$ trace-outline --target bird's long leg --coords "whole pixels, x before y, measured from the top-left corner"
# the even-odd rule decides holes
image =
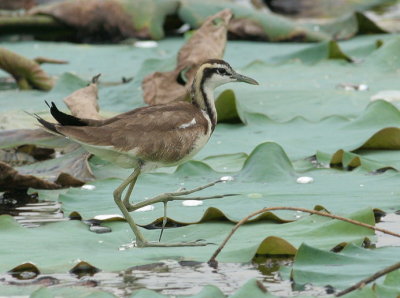
[[[137,179],[139,175],[135,175],[133,179],[130,181],[128,189],[124,197],[123,202],[127,209],[129,207],[130,203],[129,201],[133,188],[136,183]]]
[[[134,221],[130,215],[125,205],[125,201],[128,200],[129,202],[129,196],[131,193],[135,183],[140,173],[140,168],[137,168],[127,179],[122,182],[120,186],[116,188],[113,194],[114,195],[114,199],[131,228],[134,233],[136,238],[136,242],[137,246],[141,247],[147,242]],[[129,188],[123,202],[121,199],[122,193],[129,184]]]
[[[167,219],[167,214],[166,210],[167,202],[175,200],[206,200],[210,199],[221,198],[236,195],[234,194],[229,194],[219,195],[204,197],[183,197],[183,196],[194,193],[224,181],[226,181],[222,179],[218,180],[205,185],[188,190],[184,190],[175,192],[161,194],[153,198],[145,200],[141,202],[134,204],[129,204],[129,198],[124,198],[124,206],[127,211],[133,211],[146,206],[153,204],[162,202],[164,205],[164,214],[163,219],[162,230],[160,235],[159,240],[160,241]],[[142,246],[158,246],[162,247],[169,246],[202,246],[207,244],[203,242],[187,242],[171,244],[167,243],[155,243],[145,242]]]
[[[120,186],[115,189],[114,194],[114,199],[131,228],[136,238],[136,245],[139,247],[166,247],[189,246],[204,246],[208,243],[200,242],[192,242],[172,243],[168,243],[150,242],[145,239],[139,228],[130,215],[128,209],[126,205],[129,205],[129,197],[140,173],[140,168],[138,168],[125,180],[121,184]],[[125,196],[123,200],[121,199],[123,191],[129,186],[129,187]],[[186,193],[187,191],[183,192]]]

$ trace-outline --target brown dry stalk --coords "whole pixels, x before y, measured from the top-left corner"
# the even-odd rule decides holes
[[[398,269],[400,269],[400,262],[397,263],[383,269],[364,279],[350,287],[336,294],[335,296],[338,297],[342,296],[348,293],[358,289],[373,281],[374,281],[380,277]]]
[[[387,234],[400,238],[400,234],[383,229],[358,221],[335,215],[324,212],[302,208],[294,207],[270,207],[268,208],[264,208],[253,213],[247,216],[238,222],[225,239],[220,245],[209,260],[208,263],[213,267],[216,263],[216,258],[221,251],[232,236],[239,227],[246,222],[251,218],[262,213],[270,211],[281,210],[288,210],[299,211],[318,215],[328,217],[346,222],[367,228]]]
[[[37,58],[33,59],[36,63],[41,64],[47,63],[48,64],[68,64],[68,61],[64,60],[53,59],[44,57],[35,57]]]

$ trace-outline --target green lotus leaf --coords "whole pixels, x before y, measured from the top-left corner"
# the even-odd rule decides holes
[[[345,14],[344,17],[340,17],[329,23],[320,25],[321,26],[315,25],[322,31],[328,33],[332,36],[337,40],[345,39],[349,39],[355,35],[366,34],[376,34],[387,33],[387,31],[383,29],[365,14],[362,12],[354,12],[349,14]]]
[[[374,224],[374,209],[392,213],[400,208],[398,186],[400,165],[398,155],[399,102],[371,101],[371,97],[381,90],[397,90],[399,79],[399,35],[381,35],[359,36],[336,44],[325,42],[320,44],[228,42],[224,59],[240,72],[256,79],[261,85],[232,84],[216,90],[221,119],[229,120],[219,124],[209,142],[193,160],[174,168],[165,168],[141,175],[133,192],[133,203],[184,187],[190,189],[226,176],[234,177],[232,181],[221,183],[192,196],[208,196],[220,194],[238,194],[224,199],[205,200],[201,206],[188,207],[177,201],[168,203],[167,218],[185,226],[165,229],[162,241],[171,242],[203,239],[216,244],[221,243],[235,223],[251,213],[266,207],[288,206],[327,210],[332,213]],[[0,216],[1,253],[0,271],[5,272],[30,261],[44,274],[66,273],[81,261],[107,272],[168,259],[207,261],[217,245],[193,248],[140,249],[121,247],[135,238],[125,221],[102,222],[113,232],[101,234],[92,233],[84,221],[99,215],[121,215],[112,197],[113,191],[133,170],[120,168],[95,156],[88,160],[96,179],[89,183],[96,187],[72,188],[54,191],[37,190],[40,199],[60,202],[66,218],[75,211],[84,219],[50,223],[31,229],[25,228],[8,216]],[[32,128],[35,120],[23,110],[51,119],[43,100],[53,101],[65,112],[63,98],[86,84],[93,75],[102,73],[99,85],[99,104],[105,116],[143,106],[140,87],[141,78],[148,72],[173,68],[176,52],[184,42],[180,37],[159,41],[156,48],[143,49],[131,45],[87,45],[46,43],[37,41],[4,42],[4,46],[30,58],[41,55],[70,61],[69,65],[42,65],[45,71],[58,79],[55,88],[47,93],[36,91],[17,92],[7,82],[7,75],[0,73],[0,87],[9,86],[0,92],[0,125],[1,129]],[[297,284],[310,283],[324,285],[331,282],[326,274],[342,288],[381,268],[378,264],[386,267],[389,257],[398,255],[397,248],[360,249],[359,259],[348,247],[359,246],[368,238],[373,244],[375,237],[373,231],[334,220],[292,211],[277,211],[262,214],[240,228],[218,257],[220,262],[249,262],[258,253],[277,256],[283,254],[309,255],[294,269]],[[29,135],[29,131],[3,131],[0,135],[0,147],[9,148],[27,143],[48,147],[61,147],[66,140]],[[148,230],[142,226],[159,224],[163,214],[163,204],[155,204],[153,211],[131,212],[147,239],[158,241],[160,229]],[[387,276],[387,284],[381,278],[375,287],[368,286],[353,295],[397,295],[398,287],[393,279],[399,278],[394,273]],[[0,292],[5,295],[28,295],[37,289],[39,294],[63,296],[63,290],[51,286],[47,291],[34,286],[4,290],[2,284]],[[338,256],[338,266],[325,266],[325,261]],[[281,268],[282,278],[288,279],[287,269]],[[345,277],[358,262],[353,276]],[[135,78],[128,83],[121,84],[122,78]],[[253,283],[254,289],[254,295],[263,291]],[[48,165],[69,162],[55,159]],[[316,249],[319,262],[311,262]],[[328,252],[334,248],[344,248],[338,253]],[[349,264],[342,264],[340,260],[351,260]],[[91,295],[93,289],[81,289]],[[303,251],[306,244],[312,250]],[[307,273],[303,266],[311,266]]]
[[[132,248],[118,249],[131,242],[133,235],[125,222],[110,222],[106,224],[113,229],[111,233],[96,234],[89,231],[86,225],[79,221],[60,222],[42,226],[32,229],[23,228],[10,216],[0,216],[1,236],[5,243],[1,248],[2,255],[7,256],[0,265],[0,271],[7,271],[30,260],[44,274],[67,271],[82,261],[105,271],[121,270],[127,267],[157,262],[161,259],[192,260],[204,262],[208,260],[216,248],[215,244],[202,247],[178,247],[161,249],[155,248]],[[305,242],[318,248],[329,249],[342,242],[361,244],[366,236],[372,236],[374,232],[368,229],[324,217],[312,215],[291,223],[281,224],[270,222],[257,222],[243,225],[238,230],[217,259],[222,262],[248,262],[259,253],[270,255],[294,254],[298,246]],[[204,239],[211,243],[221,243],[231,230],[234,224],[223,222],[212,222],[169,229],[165,229],[163,238],[165,242],[189,241]],[[374,218],[372,210],[366,209],[348,216],[354,219],[373,224]],[[152,230],[142,229],[146,237],[151,240],[158,240],[159,230]],[[51,249],[52,254],[43,254],[43,251]]]
[[[361,280],[386,267],[390,266],[396,262],[392,257],[399,254],[399,247],[383,247],[371,250],[354,245],[348,245],[339,253],[327,252],[305,244],[300,246],[295,258],[292,275],[294,281],[298,286],[310,283],[323,286],[330,285],[339,290],[349,287]],[[392,279],[399,275],[395,272],[385,278],[384,283],[378,282],[379,286],[383,286],[394,287],[397,296],[400,292],[399,282]],[[379,293],[384,289],[375,289]]]
[[[251,21],[263,31],[261,36],[256,36],[260,39],[263,39],[271,41],[285,41],[289,40],[312,41],[317,41],[326,40],[330,37],[321,33],[306,29],[296,24],[290,20],[272,12],[259,11],[232,3],[228,1],[222,1],[218,3],[214,1],[184,0],[181,4],[180,8],[178,12],[181,19],[189,24],[193,27],[199,27],[202,22],[209,16],[214,14],[221,10],[228,8],[231,9],[236,19],[245,19]]]
[[[316,45],[310,46],[305,49],[286,56],[282,55],[275,58],[274,62],[279,63],[287,62],[288,61],[297,59],[301,61],[306,64],[314,64],[326,59],[341,59],[350,62],[353,60],[350,56],[343,52],[343,51],[340,47],[337,42],[333,41],[329,41],[325,42],[321,42]]]

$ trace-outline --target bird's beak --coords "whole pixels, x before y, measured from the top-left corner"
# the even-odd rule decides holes
[[[255,80],[249,77],[236,73],[234,74],[233,74],[232,78],[236,79],[236,81],[240,82],[244,82],[249,84],[258,85],[260,84]]]

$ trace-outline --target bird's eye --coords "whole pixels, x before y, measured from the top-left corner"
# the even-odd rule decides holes
[[[227,75],[228,74],[226,70],[223,68],[218,68],[217,71],[218,74],[221,75]]]

